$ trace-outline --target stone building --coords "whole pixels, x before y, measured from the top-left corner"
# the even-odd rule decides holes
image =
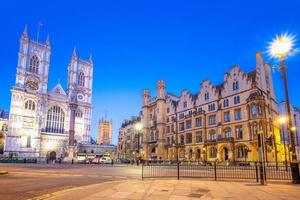
[[[38,42],[30,38],[26,26],[20,38],[20,46],[18,54],[18,60],[15,85],[11,88],[11,102],[9,120],[9,128],[5,146],[5,155],[8,156],[44,158],[56,159],[58,157],[64,157],[75,152],[70,152],[77,143],[88,144],[90,140],[91,129],[92,97],[93,63],[91,58],[84,60],[79,58],[75,49],[70,59],[68,67],[68,77],[67,88],[65,91],[59,82],[54,88],[49,90],[48,87],[51,47],[49,37],[43,42]]]
[[[129,120],[125,120],[122,124],[120,130],[119,128],[118,143],[117,147],[118,151],[118,158],[121,159],[135,159],[138,148],[138,136],[135,129],[135,124],[141,122],[141,118],[136,116],[134,116]],[[142,145],[142,137],[140,137],[140,148]]]
[[[150,97],[150,90],[144,90],[142,100],[142,123],[144,127],[143,146],[143,150],[142,155],[144,159],[165,159],[174,160],[178,154],[179,160],[238,161],[258,161],[258,152],[257,133],[262,132],[265,140],[267,141],[272,137],[278,135],[279,131],[274,121],[278,115],[276,98],[274,92],[273,84],[270,65],[263,61],[262,53],[256,53],[256,66],[251,72],[245,72],[237,65],[232,67],[229,71],[224,73],[224,80],[221,84],[215,85],[208,80],[203,81],[199,86],[199,90],[196,94],[192,94],[187,90],[183,90],[179,96],[170,93],[166,93],[166,85],[164,81],[158,81],[157,84],[156,96]],[[265,149],[267,153],[266,160],[274,160],[277,155],[281,161],[283,156],[275,152],[274,146],[270,145],[265,145]],[[178,144],[178,151],[175,149]]]
[[[98,144],[112,144],[112,121],[110,120],[111,121],[101,118],[103,119],[99,120],[98,129],[98,138],[97,140]]]

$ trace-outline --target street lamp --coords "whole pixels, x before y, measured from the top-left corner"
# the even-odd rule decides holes
[[[268,51],[271,56],[273,57],[280,58],[281,62],[281,66],[279,68],[282,74],[282,78],[284,83],[285,96],[286,100],[286,104],[288,123],[288,131],[290,135],[291,141],[291,148],[292,152],[291,167],[293,183],[300,183],[299,163],[297,162],[297,158],[295,146],[295,139],[294,134],[295,132],[291,129],[293,125],[292,122],[290,106],[289,95],[288,91],[287,74],[286,75],[287,68],[285,62],[285,58],[293,53],[295,44],[295,37],[292,35],[285,34],[277,36],[276,37],[271,43],[270,43]]]
[[[278,121],[281,126],[282,133],[283,135],[284,149],[285,159],[285,163],[286,171],[288,170],[287,165],[287,161],[286,146],[286,141],[285,132],[285,128],[283,126],[285,123],[286,125],[287,119],[285,116],[280,116],[278,119]]]
[[[138,145],[137,149],[138,147],[137,152],[137,157],[141,157],[140,156],[140,133],[143,127],[141,122],[137,122],[134,127],[137,133],[138,137]],[[139,159],[138,161],[139,158],[137,160],[137,165],[139,165]]]

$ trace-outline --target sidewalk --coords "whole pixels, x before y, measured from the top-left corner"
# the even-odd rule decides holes
[[[261,186],[256,183],[234,182],[187,180],[147,180],[143,181],[139,180],[131,180],[127,181],[116,181],[70,189],[54,193],[37,198],[35,199],[68,200],[78,199],[89,200],[103,199],[108,200],[117,199],[122,200],[129,199],[136,200],[140,199],[155,200],[163,200],[167,199],[174,200],[187,200],[185,199],[194,200],[214,200],[224,199],[245,200],[275,200],[279,199],[296,200],[300,200],[300,185],[285,184],[279,183],[268,184],[268,186]]]

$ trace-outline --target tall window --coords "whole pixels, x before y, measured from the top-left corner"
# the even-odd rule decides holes
[[[234,99],[234,104],[239,104],[240,102],[240,97],[239,96],[235,96]]]
[[[229,106],[229,100],[227,99],[226,98],[223,102],[223,106],[224,108]]]
[[[236,135],[237,139],[243,139],[243,131],[242,126],[236,126]]]
[[[217,140],[218,136],[217,137],[217,132],[215,130],[211,130],[210,133],[210,139],[213,140]]]
[[[209,99],[209,93],[205,93],[205,98],[204,96],[205,100],[207,100]]]
[[[39,60],[37,56],[35,55],[33,55],[30,60],[29,71],[29,72],[38,74],[39,72]]]
[[[242,116],[241,109],[236,109],[235,112],[235,120],[241,120],[242,118]]]
[[[196,143],[198,143],[203,142],[202,131],[197,131],[196,134]]]
[[[208,117],[208,123],[209,125],[213,125],[216,124],[216,115],[212,115]]]
[[[185,100],[183,106],[185,109],[187,106],[187,102]]]
[[[230,138],[232,136],[231,129],[230,128],[226,128],[224,132],[225,139],[226,138]]]
[[[230,112],[228,111],[224,113],[224,121],[226,122],[230,122]]]
[[[239,88],[239,83],[237,81],[233,83],[233,90],[238,90]]]
[[[192,128],[192,121],[191,120],[187,120],[186,123],[186,129],[188,129]]]
[[[255,104],[254,103],[251,107],[251,111],[253,116],[257,116],[257,108]]]
[[[192,142],[192,133],[187,133],[186,136],[186,142],[187,144],[191,144]]]
[[[182,144],[183,146],[184,142],[184,135],[181,135],[180,138],[180,144]]]
[[[48,111],[47,115],[46,132],[57,133],[64,133],[64,128],[65,114],[63,110],[58,106],[52,106]]]
[[[179,125],[179,130],[182,131],[184,130],[184,122],[181,122]]]
[[[85,77],[83,72],[80,72],[78,75],[78,85],[84,87],[85,83]]]
[[[202,117],[198,117],[200,118],[196,118],[196,127],[201,127],[202,125]]]
[[[29,100],[25,102],[25,109],[28,110],[35,110],[35,105],[34,101],[30,100]]]

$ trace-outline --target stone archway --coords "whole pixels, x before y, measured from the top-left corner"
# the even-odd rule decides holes
[[[50,161],[56,160],[56,152],[55,151],[51,151],[50,153],[49,151],[48,157]]]
[[[151,149],[151,153],[150,158],[153,159],[157,159],[156,148],[157,147],[154,147]]]
[[[224,161],[228,161],[229,159],[229,149],[225,146],[224,148],[223,146],[222,153],[222,160]]]
[[[197,149],[195,153],[195,159],[197,160],[201,160],[201,150],[199,149]]]

